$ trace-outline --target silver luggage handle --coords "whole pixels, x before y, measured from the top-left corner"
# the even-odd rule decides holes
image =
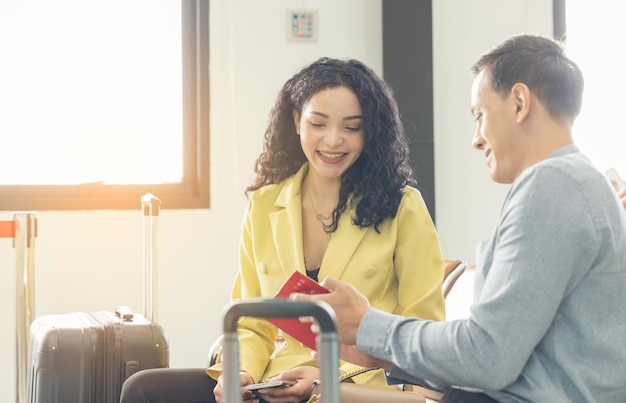
[[[143,250],[144,254],[143,259],[143,278],[144,288],[143,295],[144,299],[143,304],[143,314],[149,321],[157,321],[158,289],[158,269],[157,265],[158,255],[158,219],[160,212],[161,200],[150,192],[141,197],[142,210],[143,214]]]
[[[323,302],[311,302],[293,301],[285,299],[252,299],[235,301],[226,306],[223,316],[224,320],[223,326],[224,334],[222,362],[224,370],[224,400],[229,403],[241,402],[241,387],[239,377],[239,355],[237,331],[238,319],[243,316],[262,318],[282,318],[313,317],[317,321],[320,331],[317,337],[318,352],[320,351],[319,365],[322,377],[321,388],[321,403],[340,403],[338,376],[338,340],[335,323],[335,313],[329,305]]]

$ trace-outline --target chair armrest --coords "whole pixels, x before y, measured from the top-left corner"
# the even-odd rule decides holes
[[[405,391],[407,391],[418,394],[423,396],[430,401],[439,402],[444,394],[441,392],[424,387],[416,385],[405,385]]]
[[[467,267],[467,263],[462,260],[444,260],[445,265],[444,267],[445,271],[444,276],[444,281],[442,287],[444,298],[447,297],[453,286],[460,276],[463,274]]]

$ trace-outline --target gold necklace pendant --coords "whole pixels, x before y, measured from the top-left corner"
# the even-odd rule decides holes
[[[321,221],[325,220],[329,220],[330,218],[330,216],[326,216],[320,213],[315,212],[318,214],[316,216],[317,220]]]
[[[310,192],[307,192],[309,197],[310,202],[313,208],[316,215],[316,219],[325,225],[323,221],[328,220],[330,220],[330,215],[325,215],[321,213],[318,212],[313,201],[312,197]]]

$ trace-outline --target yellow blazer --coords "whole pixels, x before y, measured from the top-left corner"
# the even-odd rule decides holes
[[[435,320],[444,320],[445,314],[442,286],[444,263],[436,231],[421,195],[415,188],[406,187],[396,217],[384,221],[379,227],[380,234],[373,228],[359,228],[350,222],[355,212],[350,207],[341,215],[336,232],[332,235],[320,268],[319,279],[331,276],[351,284],[368,298],[372,307],[397,314]],[[306,273],[304,264],[302,230],[301,184],[308,167],[307,162],[296,174],[278,184],[264,186],[251,195],[243,221],[240,245],[239,269],[232,291],[232,299],[273,297],[294,270]],[[303,365],[316,365],[310,350],[286,334],[286,341],[273,358],[277,329],[265,320],[253,318],[241,318],[239,325],[240,368],[246,371],[257,381],[276,375],[284,370]],[[382,370],[357,376],[354,382],[386,385]],[[360,367],[342,362],[341,369],[348,372]],[[206,371],[215,378],[221,368],[219,364]]]

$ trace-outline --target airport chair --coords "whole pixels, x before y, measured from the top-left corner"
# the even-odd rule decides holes
[[[462,260],[444,260],[444,281],[442,287],[444,298],[446,298],[451,290],[458,279],[465,271],[467,267],[467,263]]]

